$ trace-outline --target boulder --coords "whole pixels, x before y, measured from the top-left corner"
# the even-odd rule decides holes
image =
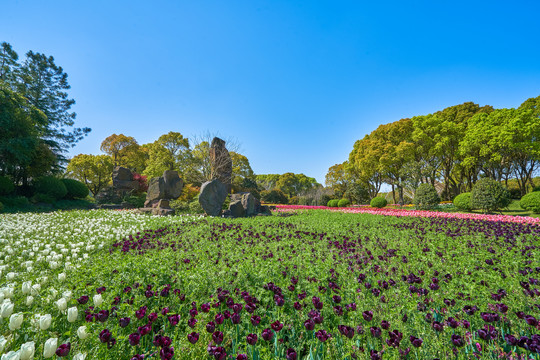
[[[232,160],[228,151],[225,146],[225,141],[219,138],[214,137],[211,144],[209,152],[210,157],[211,169],[211,175],[212,179],[217,179],[221,181],[226,187],[228,194],[231,190],[232,178]]]
[[[258,199],[249,192],[244,192],[231,195],[231,201],[240,201],[243,207],[245,212],[245,216],[253,216],[257,214],[260,203]]]
[[[228,193],[227,188],[221,181],[215,179],[213,180],[202,184],[199,196],[199,202],[201,206],[207,215],[212,216],[219,216],[221,213],[223,205]]]
[[[240,217],[244,217],[245,215],[245,211],[241,201],[232,201],[229,205],[229,216],[235,218]]]
[[[158,200],[163,199],[176,199],[181,195],[183,186],[183,181],[179,176],[177,171],[170,170],[166,170],[163,175],[164,176],[152,178],[149,183],[145,205],[146,206],[154,203]]]

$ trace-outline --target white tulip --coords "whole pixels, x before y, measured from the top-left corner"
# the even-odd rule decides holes
[[[97,294],[93,296],[93,302],[95,306],[100,306],[103,302],[102,296],[101,294]]]
[[[73,360],[85,360],[86,356],[86,354],[84,353],[80,353],[76,354],[73,358]]]
[[[0,307],[0,315],[2,318],[6,318],[10,317],[13,312],[14,308],[14,304],[7,300],[8,301],[4,301]]]
[[[11,315],[9,323],[9,329],[12,331],[19,329],[21,327],[23,320],[23,314],[24,313],[21,312]]]
[[[39,284],[36,284],[32,285],[32,286],[30,290],[31,294],[31,295],[35,296],[38,295],[41,289],[41,285]]]
[[[13,288],[9,287],[7,287],[3,289],[4,297],[7,298],[12,298],[13,296]]]
[[[28,297],[27,295],[26,304],[27,306],[31,306],[34,300],[34,297],[29,295]]]
[[[30,360],[34,358],[35,349],[35,345],[34,341],[24,343],[21,347],[20,352],[20,359],[23,360]]]
[[[65,293],[64,291],[62,295],[65,299],[66,298],[67,301],[71,300],[72,296],[72,291],[65,291]]]
[[[50,338],[45,342],[44,347],[44,349],[43,354],[44,358],[49,358],[56,354],[55,353],[57,348],[57,343],[58,339],[56,338]]]
[[[77,307],[72,307],[68,309],[67,317],[68,321],[69,322],[71,323],[76,321],[78,316],[78,311]]]
[[[23,282],[22,287],[22,293],[25,294],[25,295],[30,293],[32,284],[31,281],[25,281],[27,282]]]
[[[7,340],[4,336],[0,336],[0,353],[2,353],[5,346],[7,342]]]
[[[11,351],[6,354],[2,355],[1,360],[20,360],[20,351],[15,351],[17,352]]]
[[[0,290],[0,303],[3,303],[5,297],[2,290],[1,292]]]
[[[11,273],[6,274],[6,277],[8,281],[9,281],[13,280],[16,276],[17,274],[13,272],[9,272]]]
[[[56,297],[58,295],[58,291],[54,288],[51,288],[49,289],[52,295],[52,297]]]
[[[50,327],[52,320],[52,318],[50,314],[45,314],[47,315],[42,315],[39,320],[39,326],[41,330],[46,330]]]
[[[64,298],[60,298],[56,303],[57,306],[60,311],[64,311],[67,307],[67,300]]]
[[[86,326],[80,326],[77,331],[77,334],[80,339],[83,340],[89,337],[90,334],[86,332],[87,328]]]
[[[27,272],[31,272],[29,273],[33,272],[33,268],[34,267],[30,266],[28,268],[27,266],[27,270],[26,268]]]
[[[66,280],[66,275],[65,273],[62,273],[58,274],[58,279],[61,283],[62,282]]]

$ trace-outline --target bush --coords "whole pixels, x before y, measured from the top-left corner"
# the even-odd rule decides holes
[[[0,213],[3,211],[4,207],[1,201],[0,203]]]
[[[281,190],[277,189],[272,189],[274,190],[266,191],[262,191],[261,194],[261,198],[262,202],[273,204],[288,204],[288,199],[287,197]]]
[[[371,207],[380,208],[384,208],[387,204],[387,202],[385,198],[381,197],[376,197],[371,200],[370,205]]]
[[[414,200],[414,204],[417,209],[428,210],[436,208],[440,202],[440,198],[434,186],[430,184],[421,184],[417,189],[415,193]]]
[[[171,200],[170,203],[170,207],[175,210],[175,213],[184,213],[188,212],[190,208],[189,206],[189,202],[180,200]]]
[[[53,196],[48,194],[38,193],[31,198],[31,201],[34,203],[43,203],[50,204],[54,203],[57,199]]]
[[[144,207],[144,205],[146,198],[146,193],[142,192],[144,193],[130,195],[124,198],[124,201],[130,204],[136,208],[140,208]]]
[[[462,211],[465,211],[469,212],[472,210],[471,201],[471,194],[470,192],[466,192],[458,195],[454,198],[453,203],[456,208]]]
[[[349,205],[350,205],[350,201],[347,199],[340,199],[338,202],[337,206],[340,207],[345,207]]]
[[[480,209],[485,213],[494,211],[506,207],[510,204],[511,200],[510,194],[506,188],[499,182],[488,178],[485,178],[478,181],[473,187],[471,195],[471,205],[473,208]]]
[[[63,183],[67,190],[66,199],[85,199],[89,194],[89,190],[85,184],[79,181],[72,179],[61,179],[62,183]]]
[[[41,194],[50,196],[55,200],[61,199],[67,195],[68,191],[66,187],[62,181],[54,177],[50,176],[46,176],[37,179],[34,183],[34,187],[37,194]]]
[[[540,213],[540,192],[536,191],[537,192],[532,192],[525,195],[521,198],[520,203],[520,207],[526,210],[528,210],[538,214]]]
[[[540,192],[540,186],[535,186],[532,190],[532,192]]]
[[[9,196],[7,197],[0,197],[0,201],[7,207],[13,207],[18,208],[25,207],[29,205],[29,199],[23,196]]]
[[[327,204],[328,207],[337,207],[338,205],[339,200],[337,199],[331,199],[333,200],[329,200]]]
[[[91,208],[93,204],[90,201],[81,199],[73,200],[62,199],[62,200],[57,201],[53,204],[55,209],[56,208],[62,210],[83,209],[87,209]]]
[[[12,193],[15,189],[15,187],[13,183],[9,178],[4,176],[0,176],[0,196],[3,195],[7,195]]]
[[[199,202],[198,197],[193,200],[193,201],[189,203],[189,209],[190,213],[197,214],[201,214],[205,212]]]

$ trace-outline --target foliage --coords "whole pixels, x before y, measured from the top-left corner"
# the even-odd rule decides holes
[[[181,196],[177,199],[180,201],[189,203],[190,202],[196,197],[198,196],[200,189],[199,187],[194,186],[191,184],[187,184],[183,187]]]
[[[374,197],[370,202],[370,206],[376,208],[384,208],[386,205],[387,207],[387,202],[385,198],[381,197]]]
[[[466,192],[458,195],[454,198],[453,203],[456,208],[462,211],[466,211],[468,212],[472,211],[471,200],[471,194],[470,192]]]
[[[123,200],[128,203],[132,205],[136,208],[140,208],[144,207],[144,205],[146,198],[146,194],[144,191],[143,193],[130,195],[126,197]]]
[[[417,189],[415,193],[414,199],[414,203],[417,208],[423,210],[435,209],[440,202],[440,198],[434,186],[430,184],[421,184]]]
[[[190,207],[189,206],[190,202],[183,200],[171,200],[170,202],[170,206],[175,212],[177,214],[189,212]]]
[[[160,136],[156,141],[151,144],[147,145],[148,151],[148,156],[147,165],[143,173],[145,175],[151,178],[161,176],[165,170],[177,170],[184,178],[188,171],[191,161],[191,154],[189,150],[189,140],[180,133],[171,131],[171,132]]]
[[[11,179],[5,176],[0,176],[0,196],[5,195],[11,194],[15,189],[15,187]]]
[[[33,186],[37,194],[49,196],[51,199],[58,200],[65,197],[68,193],[67,189],[63,182],[59,179],[52,176],[47,176],[36,179],[34,182]],[[45,199],[47,197],[41,197]],[[45,202],[50,202],[48,201],[42,201]]]
[[[67,167],[67,173],[74,178],[86,184],[90,191],[94,196],[110,182],[113,169],[113,163],[111,157],[104,155],[93,155],[79,154],[71,159]]]
[[[347,187],[346,192],[345,190],[344,197],[346,198],[351,202],[358,204],[365,204],[369,202],[370,198],[369,192],[364,184],[357,182],[350,182]]]
[[[2,202],[0,202],[0,213],[3,212],[4,208],[4,206]]]
[[[89,194],[89,190],[84,183],[73,179],[60,179],[63,183],[67,190],[67,194],[64,198],[72,200],[77,198],[82,199],[86,198]]]
[[[35,204],[37,203],[50,204],[52,205],[54,203],[58,200],[56,197],[50,194],[40,193],[38,192],[30,198],[30,201]]]
[[[331,199],[333,200],[329,200],[329,202],[327,204],[328,207],[338,207],[339,199]]]
[[[53,203],[54,208],[56,209],[65,210],[86,209],[90,209],[93,205],[90,201],[82,199],[76,199],[72,200],[66,199],[62,199]]]
[[[27,197],[23,196],[0,196],[0,201],[7,207],[21,208],[25,207],[29,205],[29,201]]]
[[[347,199],[340,199],[338,202],[338,207],[346,207],[350,205],[350,201]]]
[[[204,213],[204,211],[201,205],[200,205],[198,197],[189,203],[189,209],[190,213],[195,214],[200,214]]]
[[[507,189],[497,181],[485,178],[478,181],[473,187],[471,194],[471,206],[476,209],[480,209],[485,213],[494,211],[505,207],[509,205],[511,201],[510,195]]]
[[[273,189],[268,191],[264,189],[261,193],[261,198],[262,202],[273,204],[286,204],[288,203],[288,199],[287,197],[281,190],[277,189]]]
[[[126,136],[123,134],[112,134],[105,139],[101,144],[100,148],[103,152],[112,157],[114,167],[118,166],[122,166],[132,168],[130,165],[131,159],[136,157],[137,151],[140,151],[140,146],[134,138],[130,136]]]
[[[527,194],[521,198],[520,203],[521,208],[532,211],[535,213],[539,214],[540,212],[540,192],[536,191],[538,192],[532,192]]]
[[[143,175],[141,175],[137,173],[133,173],[133,180],[138,182],[139,184],[139,192],[146,192],[148,189],[149,183],[148,185],[147,177]]]

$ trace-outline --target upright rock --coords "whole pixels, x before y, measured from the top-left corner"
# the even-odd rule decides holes
[[[244,192],[231,195],[231,203],[234,201],[240,201],[245,211],[245,216],[253,216],[257,214],[257,209],[260,205],[259,200],[249,192]]]
[[[211,146],[209,151],[211,166],[211,175],[212,179],[217,179],[226,186],[227,193],[229,193],[231,189],[232,177],[232,160],[228,151],[225,146],[225,141],[219,138],[215,137],[212,141]]]
[[[155,207],[159,201],[159,200],[164,199],[168,200],[177,198],[182,194],[183,182],[179,176],[177,171],[170,170],[166,170],[161,177],[155,177],[150,180],[146,198],[145,207]]]
[[[212,216],[219,216],[221,213],[223,204],[226,198],[228,193],[227,188],[220,180],[216,179],[202,184],[199,196],[199,202],[201,206],[207,215]]]
[[[95,199],[98,204],[120,204],[125,197],[137,193],[140,189],[139,182],[133,179],[133,173],[127,168],[118,166],[113,169],[112,178],[112,186],[107,186],[96,195]]]

